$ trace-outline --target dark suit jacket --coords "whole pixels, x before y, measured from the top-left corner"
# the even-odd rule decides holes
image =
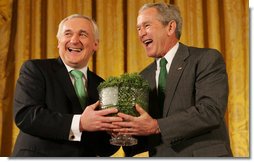
[[[67,156],[111,156],[118,148],[109,144],[109,140],[110,136],[105,132],[83,132],[81,142],[68,141],[72,119],[74,114],[80,114],[83,112],[66,68],[60,58],[58,59],[36,60],[31,60],[24,63],[20,71],[20,75],[17,82],[14,103],[14,118],[16,124],[20,130],[20,132],[17,138],[12,156],[54,156],[58,157]],[[88,105],[95,103],[98,99],[97,85],[104,80],[88,70],[87,74],[88,84]]]
[[[158,107],[158,106],[155,76],[156,66],[156,62],[154,62],[144,69],[141,74],[149,83],[151,89],[149,107],[149,113],[152,117],[157,118],[162,134],[149,136],[148,139],[140,138],[139,141],[139,145],[133,147],[129,156],[133,156],[137,150],[141,151],[149,150],[150,156],[165,156],[169,157],[196,156],[232,156],[228,134],[224,119],[228,98],[228,81],[225,64],[221,55],[218,51],[211,49],[188,47],[180,43],[179,48],[172,62],[167,78],[164,108]],[[127,147],[127,152],[131,149]]]

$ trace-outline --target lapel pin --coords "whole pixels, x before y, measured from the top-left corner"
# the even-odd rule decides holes
[[[182,70],[182,67],[180,67],[176,70]]]

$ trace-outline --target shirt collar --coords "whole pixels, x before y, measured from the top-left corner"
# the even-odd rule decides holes
[[[166,64],[169,65],[170,64],[171,66],[171,63],[177,51],[179,46],[179,42],[178,42],[172,47],[174,48],[172,48],[168,51],[164,57],[167,61],[169,64]],[[159,59],[156,59],[157,65],[159,65],[159,62],[161,58],[157,58]]]
[[[80,69],[77,69],[71,67],[64,63],[65,67],[66,66],[68,73],[70,73],[70,71],[75,69],[75,70],[79,70],[80,71],[84,74],[85,78],[87,78],[87,68],[88,70],[87,66],[84,67]]]

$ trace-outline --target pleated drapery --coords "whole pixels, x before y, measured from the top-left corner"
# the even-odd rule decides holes
[[[105,79],[110,76],[117,76],[127,72],[138,72],[154,60],[147,57],[137,37],[136,21],[138,10],[144,3],[151,2],[162,2],[158,0],[0,0],[0,156],[10,156],[18,131],[13,120],[13,98],[16,81],[18,77],[20,68],[23,62],[28,59],[58,57],[57,41],[56,36],[59,22],[65,17],[71,14],[78,13],[87,15],[93,17],[96,21],[99,27],[100,33],[100,43],[99,50],[94,54],[89,63],[89,68]],[[164,0],[164,2],[178,5],[181,11],[183,19],[183,29],[181,42],[191,46],[215,48],[219,50],[225,59],[229,80],[229,95],[228,110],[225,117],[227,123],[230,136],[231,147],[235,157],[250,157],[249,128],[249,110],[250,106],[249,101],[249,34],[249,9],[247,0]],[[113,157],[125,156],[121,148]],[[136,156],[147,156],[147,152]]]

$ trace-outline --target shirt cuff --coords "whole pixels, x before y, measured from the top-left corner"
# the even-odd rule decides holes
[[[72,120],[70,133],[69,134],[69,141],[81,141],[81,139],[82,131],[81,133],[79,128],[80,120],[81,115],[74,115]]]

